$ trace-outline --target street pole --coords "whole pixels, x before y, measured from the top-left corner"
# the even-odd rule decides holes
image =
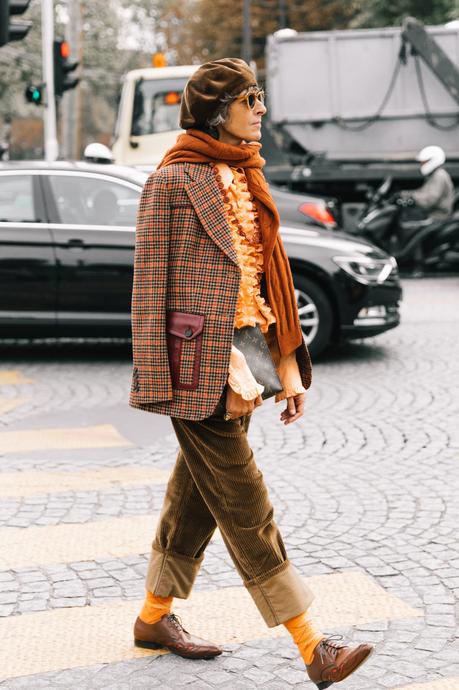
[[[64,94],[62,101],[63,147],[63,154],[64,158],[78,159],[80,155],[81,143],[81,83],[74,89],[70,90]],[[81,15],[82,15],[80,0],[69,0],[68,5],[68,21],[66,27],[66,38],[71,48],[72,55],[81,65],[83,56],[82,25]]]
[[[58,144],[56,128],[56,109],[54,89],[54,57],[53,53],[54,25],[53,0],[42,0],[42,50],[43,72],[44,81],[46,86],[46,101],[44,113],[44,133],[45,155],[46,161],[51,162],[57,159],[58,155]]]
[[[251,0],[243,0],[243,59],[250,65],[252,58],[252,44],[251,21]]]

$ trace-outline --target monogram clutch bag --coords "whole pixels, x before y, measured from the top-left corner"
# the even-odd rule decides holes
[[[261,396],[263,399],[267,399],[275,395],[283,390],[282,386],[280,381],[265,338],[258,324],[255,326],[246,326],[234,329],[233,345],[244,354],[248,365],[254,377],[258,383],[264,386],[264,390]]]

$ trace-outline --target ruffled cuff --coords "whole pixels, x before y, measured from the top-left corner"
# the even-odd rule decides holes
[[[245,400],[252,400],[261,395],[264,390],[264,386],[258,384],[251,371],[245,358],[244,354],[233,345],[232,347],[229,366],[228,383],[235,392],[240,395]]]
[[[277,371],[280,380],[284,390],[275,395],[275,403],[279,402],[293,396],[306,392],[306,388],[303,386],[296,357],[295,351],[288,355],[281,357]]]

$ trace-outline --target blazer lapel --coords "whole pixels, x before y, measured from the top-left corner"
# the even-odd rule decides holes
[[[206,164],[196,163],[185,163],[185,171],[193,180],[184,186],[186,191],[203,227],[210,237],[231,260],[238,265],[237,253],[234,247],[230,227],[228,223],[220,190],[210,166]]]

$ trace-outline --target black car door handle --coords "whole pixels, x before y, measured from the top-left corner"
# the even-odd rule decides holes
[[[84,241],[80,239],[76,238],[72,238],[67,241],[67,246],[70,248],[80,248],[84,247]]]

